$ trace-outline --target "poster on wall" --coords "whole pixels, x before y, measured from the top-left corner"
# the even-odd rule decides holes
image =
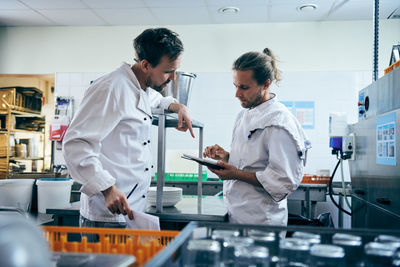
[[[297,119],[301,125],[303,129],[314,129],[314,108],[315,104],[314,101],[281,101],[281,103],[285,105],[289,110]]]
[[[396,166],[396,113],[392,113],[376,118],[376,163],[378,164]]]

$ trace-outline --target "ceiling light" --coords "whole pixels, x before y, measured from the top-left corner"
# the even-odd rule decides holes
[[[219,9],[218,8],[218,12],[222,14],[235,14],[239,13],[240,9],[237,7],[223,7]]]
[[[313,11],[317,9],[317,5],[313,4],[305,4],[303,5],[302,5],[298,7],[297,8],[298,11],[304,12],[308,12]]]

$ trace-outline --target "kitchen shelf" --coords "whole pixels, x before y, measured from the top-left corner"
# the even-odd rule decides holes
[[[44,160],[44,158],[42,157],[9,157],[10,160]]]
[[[11,128],[10,133],[28,133],[33,134],[31,133],[35,134],[33,133],[40,134],[44,134],[44,132],[42,131],[27,130],[19,129],[12,129]]]
[[[166,140],[166,128],[173,127],[177,127],[178,123],[178,115],[170,111],[161,109],[152,109],[153,119],[151,124],[158,126],[158,143],[157,166],[157,176],[158,174],[157,183],[156,212],[160,214],[163,210],[162,204],[163,192],[163,188],[165,184],[165,170]],[[202,192],[202,165],[199,164],[198,171],[198,185],[197,190],[198,196],[198,200],[197,204],[198,212],[201,213],[201,208],[202,204],[201,200]],[[193,120],[192,121],[192,128],[199,128],[199,157],[202,157],[203,141],[203,123]]]
[[[10,160],[26,160],[34,162],[35,161],[45,161],[44,157],[39,156],[45,152],[44,132],[45,116],[41,115],[40,111],[41,107],[41,91],[35,88],[9,87],[7,88],[1,88],[0,93],[0,128],[0,156],[0,179],[7,179],[11,172],[9,166]],[[43,150],[40,154],[41,147],[39,150],[38,157],[16,157],[13,150],[14,144],[9,142],[11,136],[17,137],[17,133],[25,137],[20,140],[29,139],[39,135],[38,146],[43,142]],[[28,141],[23,141],[26,145],[28,150]],[[17,129],[19,128],[29,128],[27,129]],[[29,129],[36,129],[34,130],[27,130]]]

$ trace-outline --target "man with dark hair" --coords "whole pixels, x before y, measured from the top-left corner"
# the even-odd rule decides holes
[[[183,46],[177,34],[165,28],[146,29],[134,41],[134,46],[136,53],[136,62],[132,65],[125,63],[116,70],[95,80],[85,93],[84,98],[64,137],[63,146],[64,157],[70,174],[72,178],[82,184],[81,192],[80,225],[84,227],[126,227],[125,214],[132,220],[133,216],[132,210],[145,211],[147,193],[151,179],[152,157],[150,148],[152,117],[151,108],[156,107],[169,110],[178,113],[179,120],[177,129],[183,131],[189,130],[194,138],[191,119],[187,108],[171,97],[162,97],[160,93],[170,81],[175,79],[175,73],[180,64]],[[127,199],[126,195],[137,185],[133,194]]]

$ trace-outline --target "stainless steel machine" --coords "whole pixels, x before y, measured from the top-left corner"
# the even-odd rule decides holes
[[[359,92],[359,118],[358,123],[349,126],[349,131],[355,135],[355,159],[349,161],[352,189],[352,227],[400,229],[400,133],[399,129],[400,123],[400,68],[397,68],[374,82]]]

